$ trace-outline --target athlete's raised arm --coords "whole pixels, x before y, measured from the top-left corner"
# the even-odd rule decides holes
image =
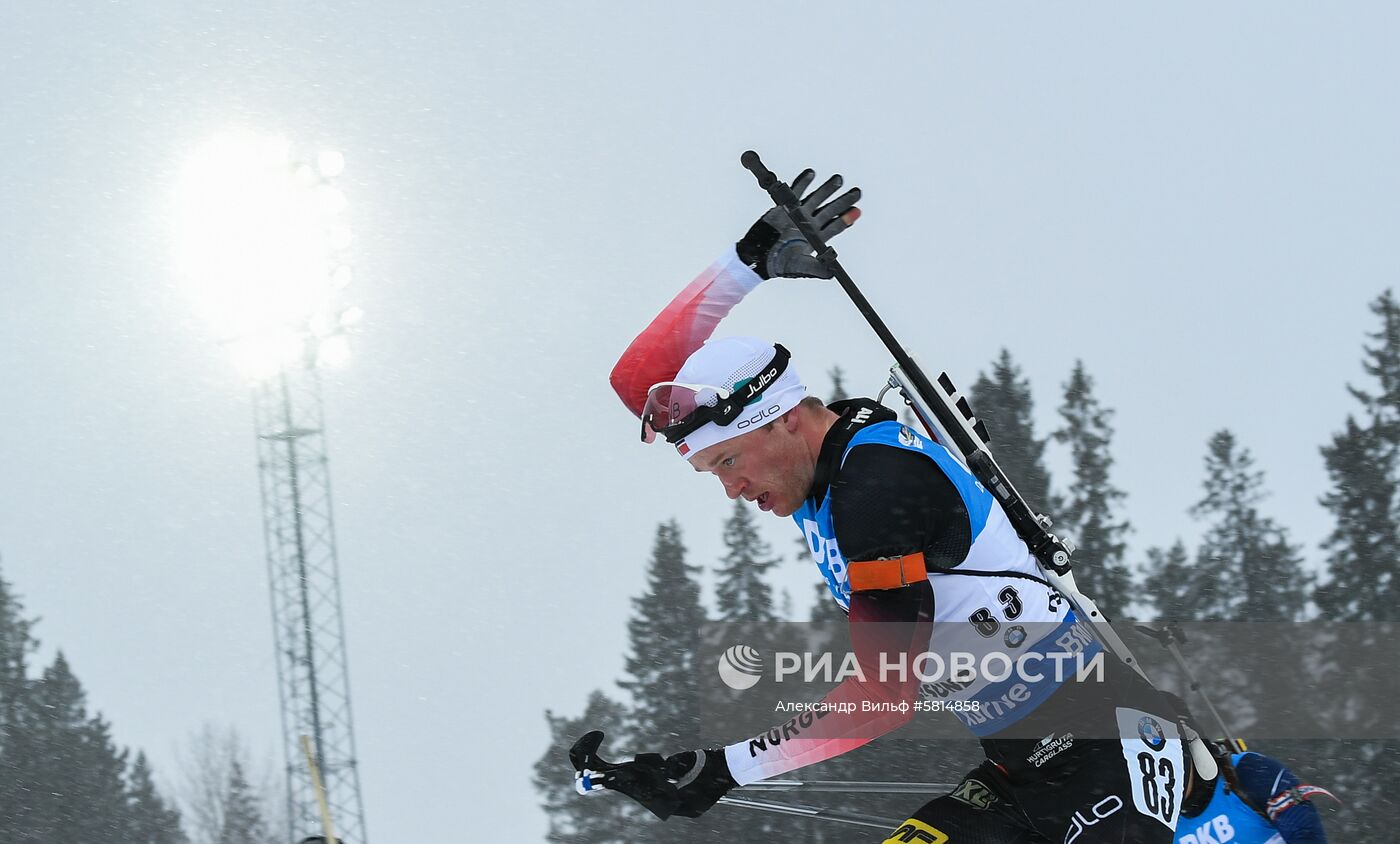
[[[775,276],[824,278],[829,277],[784,211],[776,206],[764,214],[735,245],[686,286],[627,347],[611,372],[610,383],[630,412],[640,417],[650,386],[673,378],[689,355],[710,338],[718,324],[738,302],[764,280]],[[859,216],[860,189],[854,188],[828,202],[844,181],[836,174],[801,200],[803,207],[828,239],[847,229]],[[801,197],[816,175],[808,168],[793,181],[793,191]]]

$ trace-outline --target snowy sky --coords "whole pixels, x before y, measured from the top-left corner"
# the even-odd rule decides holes
[[[662,446],[647,450],[605,383],[612,360],[639,327],[767,206],[737,155],[751,146],[785,179],[809,165],[862,186],[866,217],[837,245],[871,300],[926,365],[968,385],[1004,344],[1033,379],[1042,433],[1053,425],[1059,385],[1081,357],[1116,415],[1116,482],[1127,491],[1134,552],[1198,531],[1184,511],[1197,498],[1205,439],[1227,424],[1257,456],[1274,494],[1266,506],[1316,558],[1328,519],[1316,502],[1326,481],[1317,448],[1352,409],[1343,385],[1357,379],[1368,302],[1395,280],[1400,177],[1394,4],[988,4],[654,3],[10,2],[0,9],[0,397],[0,569],[40,621],[44,662],[61,646],[121,742],[145,748],[168,778],[179,746],[205,720],[239,727],[260,756],[280,759],[277,698],[248,391],[172,281],[170,196],[179,164],[204,138],[233,127],[282,132],[298,146],[344,150],[359,304],[368,312],[352,364],[325,385],[345,607],[368,830],[377,841],[412,840],[470,825],[487,839],[540,839],[545,825],[527,778],[546,737],[542,709],[577,715],[587,694],[619,674],[628,614],[658,520],[680,517],[696,563],[715,560],[727,500]],[[754,293],[723,330],[781,339],[811,383],[840,362],[857,392],[877,389],[888,361],[877,341],[830,284],[779,280]],[[803,611],[813,575],[792,563],[783,576]],[[791,550],[791,526],[770,519],[774,545]]]

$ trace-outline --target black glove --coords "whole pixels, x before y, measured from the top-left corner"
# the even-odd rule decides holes
[[[590,731],[573,744],[569,752],[570,761],[576,772],[576,788],[583,794],[605,787],[626,794],[663,821],[673,815],[697,817],[711,807],[728,791],[738,785],[731,777],[723,750],[701,750],[678,753],[664,759],[657,753],[638,754],[631,761],[616,763],[607,761],[598,754],[604,735],[601,731]]]
[[[739,258],[761,277],[767,279],[775,276],[792,277],[830,278],[831,274],[814,256],[814,252],[783,208],[775,206],[763,215],[736,245]],[[855,206],[861,196],[859,188],[853,188],[827,204],[823,205],[843,184],[842,176],[834,175],[822,185],[800,201],[800,209],[827,242],[855,222],[861,213]],[[791,184],[792,191],[800,198],[815,178],[814,170],[806,169]]]
[[[708,749],[678,753],[666,758],[666,774],[669,779],[674,780],[680,803],[674,814],[686,817],[699,817],[737,784],[730,774],[723,750]]]

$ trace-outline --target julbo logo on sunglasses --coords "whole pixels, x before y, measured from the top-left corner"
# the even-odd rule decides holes
[[[756,378],[750,381],[745,388],[745,393],[742,399],[746,402],[759,395],[768,386],[775,380],[779,373],[778,367],[774,366]]]

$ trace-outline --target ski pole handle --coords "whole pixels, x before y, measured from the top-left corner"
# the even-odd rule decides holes
[[[844,285],[849,278],[836,260],[838,254],[828,244],[801,207],[800,200],[788,184],[778,179],[774,173],[767,169],[756,152],[749,150],[741,155],[741,164],[754,175],[759,185],[778,206],[782,207],[814,252],[816,258]]]
[[[756,151],[748,150],[741,155],[741,164],[755,176],[761,188],[768,191],[777,180],[776,175],[765,167]]]

